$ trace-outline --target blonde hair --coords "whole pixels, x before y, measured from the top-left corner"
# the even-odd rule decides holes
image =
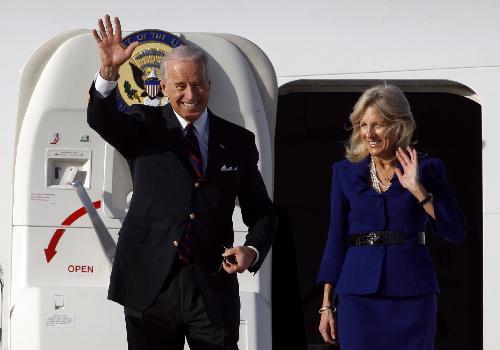
[[[353,162],[358,162],[364,159],[369,153],[360,134],[360,122],[367,108],[371,106],[375,106],[384,119],[388,126],[386,134],[394,148],[401,147],[404,149],[409,146],[416,126],[408,101],[402,91],[397,87],[393,85],[379,85],[370,88],[365,91],[357,101],[349,118],[352,125],[352,132],[346,147],[346,158]]]

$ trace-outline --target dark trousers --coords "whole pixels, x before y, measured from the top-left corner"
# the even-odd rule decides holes
[[[186,337],[190,350],[238,350],[239,326],[238,322],[229,326],[221,327],[213,325],[207,315],[199,289],[195,280],[195,265],[183,266],[179,262],[169,277],[161,293],[151,307],[141,313],[125,308],[125,317],[127,332],[128,350],[182,350],[184,346],[184,340]]]

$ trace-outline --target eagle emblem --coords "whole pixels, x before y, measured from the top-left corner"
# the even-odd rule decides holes
[[[168,32],[157,30],[143,30],[130,34],[123,39],[123,45],[126,47],[137,40],[140,44],[135,48],[130,59],[120,67],[118,83],[117,103],[120,110],[125,111],[134,104],[143,104],[153,106],[161,106],[168,102],[161,92],[160,83],[160,64],[165,54],[175,47],[183,45],[181,38]]]

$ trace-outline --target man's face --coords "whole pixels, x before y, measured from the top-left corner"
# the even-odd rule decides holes
[[[192,63],[180,61],[167,61],[165,73],[166,75],[160,83],[164,95],[167,96],[172,107],[181,117],[190,122],[197,120],[208,104],[208,100],[210,85],[206,72],[203,65],[198,63]]]

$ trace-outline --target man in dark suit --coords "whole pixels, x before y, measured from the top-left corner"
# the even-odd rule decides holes
[[[162,65],[161,89],[170,103],[164,107],[134,106],[125,114],[116,108],[115,90],[119,67],[129,59],[137,43],[123,48],[120,21],[116,17],[114,29],[107,15],[94,32],[101,60],[100,72],[91,88],[88,115],[89,125],[120,152],[131,164],[134,191],[129,210],[120,231],[109,289],[109,299],[124,305],[129,349],[182,349],[185,336],[191,349],[237,349],[240,301],[236,272],[257,271],[268,252],[275,235],[276,217],[257,165],[258,156],[253,133],[216,116],[207,109],[210,85],[206,56],[199,48],[185,46],[177,47],[167,54]],[[238,197],[244,222],[249,228],[244,246],[232,247],[234,236],[231,217]]]

